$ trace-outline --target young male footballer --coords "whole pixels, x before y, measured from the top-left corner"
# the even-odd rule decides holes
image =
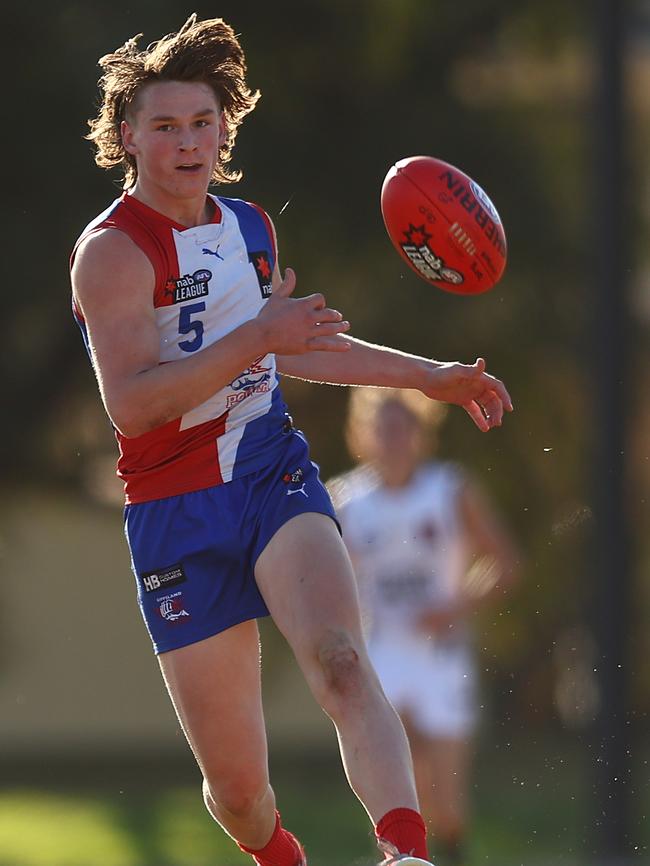
[[[177,715],[203,775],[203,796],[210,814],[259,866],[306,866],[302,845],[282,824],[268,776],[266,736],[261,702],[258,617],[270,614],[286,637],[315,696],[336,727],[348,781],[372,819],[385,863],[412,864],[427,860],[424,823],[419,813],[408,746],[400,720],[386,699],[368,659],[360,627],[355,581],[332,506],[302,434],[293,427],[278,386],[278,373],[321,382],[415,388],[434,399],[462,405],[483,432],[499,424],[512,403],[503,384],[486,372],[482,358],[471,365],[435,362],[347,337],[349,323],[318,294],[294,298],[295,274],[288,268],[281,277],[274,230],[267,214],[255,204],[208,194],[208,185],[237,179],[228,166],[238,126],[259,98],[247,85],[244,53],[232,29],[220,19],[198,21],[193,14],[179,30],[140,51],[137,37],[101,59],[101,106],[90,130],[100,167],[121,166],[125,174],[124,193],[83,230],[72,255],[73,305],[119,445],[118,473],[125,484],[127,533],[142,611]]]

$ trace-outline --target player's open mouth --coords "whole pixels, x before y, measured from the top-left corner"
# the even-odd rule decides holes
[[[177,170],[179,170],[190,173],[197,172],[202,168],[202,164],[193,163],[191,164],[183,164],[176,166]]]

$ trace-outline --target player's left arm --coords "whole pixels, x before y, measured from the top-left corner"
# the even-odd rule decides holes
[[[414,389],[420,390],[429,398],[462,406],[483,433],[502,424],[504,411],[513,411],[512,400],[503,382],[487,372],[485,361],[478,357],[473,365],[457,362],[441,362],[410,354],[392,348],[369,343],[347,335],[339,334],[335,338],[346,345],[348,350],[340,353],[317,351],[303,357],[276,355],[277,370],[284,375],[314,382],[338,385],[360,385]],[[277,256],[272,281],[273,289],[278,288],[282,281]],[[275,227],[269,217],[276,250],[278,249]]]
[[[478,358],[474,364],[463,364],[459,362],[442,362],[410,354],[391,348],[369,343],[347,335],[338,335],[337,339],[346,341],[350,347],[348,351],[329,358],[325,352],[314,352],[308,357],[278,356],[276,360],[280,372],[290,376],[316,382],[345,385],[365,385],[417,389],[432,399],[463,406],[478,428],[484,432],[502,423],[504,411],[512,411],[512,400],[503,382],[486,372],[485,360]]]
[[[458,504],[459,514],[472,558],[472,563],[468,571],[466,594],[482,602],[509,589],[519,579],[521,568],[521,554],[510,532],[494,505],[480,487],[474,481],[466,480],[460,490]]]

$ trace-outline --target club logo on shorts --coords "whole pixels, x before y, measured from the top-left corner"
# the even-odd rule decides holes
[[[157,609],[161,617],[166,621],[172,623],[190,619],[190,615],[185,608],[181,591],[161,597],[156,600],[158,604]]]
[[[272,270],[267,251],[264,250],[256,252],[249,253],[249,261],[254,266],[263,300],[269,298],[272,293]]]
[[[299,484],[302,486],[291,489],[290,487],[286,491],[287,496],[299,493],[308,498],[309,494],[305,492],[306,482],[303,481],[304,476],[304,472],[302,468],[299,468],[292,472],[288,472],[283,475],[282,479],[285,484]]]
[[[415,226],[409,222],[409,228],[403,232],[406,239],[401,245],[402,250],[416,268],[426,279],[451,283],[457,285],[463,283],[464,279],[461,273],[446,266],[442,258],[431,249],[428,242],[433,236],[426,231],[425,225]]]
[[[140,575],[143,589],[146,593],[168,588],[182,583],[187,580],[182,564],[178,563],[164,568],[149,572]]]

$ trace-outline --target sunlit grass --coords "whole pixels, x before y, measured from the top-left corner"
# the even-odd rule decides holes
[[[145,772],[131,787],[123,784],[124,791],[106,783],[102,789],[69,786],[59,792],[23,788],[0,790],[0,866],[252,866],[252,862],[212,821],[203,807],[199,785],[151,783],[148,787]],[[576,749],[556,750],[525,736],[517,745],[488,743],[478,764],[473,787],[474,814],[469,866],[591,866],[595,861],[591,855],[594,839],[592,791],[589,765]],[[285,824],[297,833],[307,847],[310,866],[369,866],[377,862],[370,823],[344,781],[336,755],[329,764],[314,766],[308,760],[290,770],[281,764],[272,774]],[[633,830],[638,859],[633,862],[648,863],[650,786],[640,778],[635,792]]]
[[[109,805],[102,799],[18,790],[0,794],[0,863],[4,866],[91,866],[142,866],[138,859],[136,847],[131,836],[116,825]]]

